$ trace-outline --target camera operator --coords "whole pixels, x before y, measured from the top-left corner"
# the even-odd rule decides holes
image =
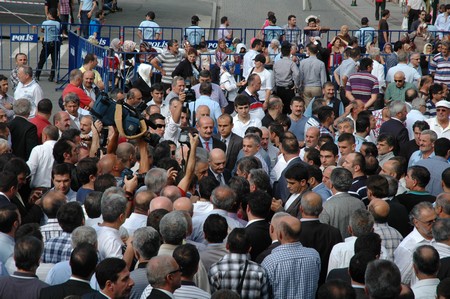
[[[134,108],[137,108],[141,103],[143,99],[142,94],[139,89],[135,88],[132,88],[128,91],[127,96],[125,102],[125,103]]]
[[[172,81],[172,87],[170,92],[166,97],[164,101],[165,104],[168,105],[171,99],[177,97],[182,101],[184,102],[186,96],[184,90],[185,92],[186,85],[183,77],[179,76],[175,76]]]

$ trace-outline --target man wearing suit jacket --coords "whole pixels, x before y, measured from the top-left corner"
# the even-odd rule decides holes
[[[74,93],[68,93],[64,98],[63,102],[65,110],[69,113],[70,119],[70,128],[80,129],[80,118],[82,116],[78,113],[80,106],[80,101],[78,96]]]
[[[391,119],[385,122],[381,125],[379,134],[389,134],[394,137],[396,142],[394,151],[397,153],[400,148],[409,141],[409,134],[407,128],[402,124],[406,119],[407,111],[405,102],[400,101],[392,101],[389,105],[389,110]]]
[[[227,184],[231,177],[231,172],[225,168],[226,162],[226,157],[225,152],[217,148],[210,151],[209,159],[209,163],[208,176],[212,177],[216,181],[221,185]]]
[[[285,160],[287,164],[285,168],[281,174],[280,179],[274,183],[274,197],[277,199],[281,199],[285,204],[289,197],[289,192],[287,188],[287,182],[285,176],[286,171],[292,166],[297,164],[301,164],[306,166],[306,163],[302,161],[299,157],[299,153],[300,151],[297,139],[294,134],[288,131],[284,133],[281,144],[280,148],[280,152],[282,153]]]
[[[171,256],[157,256],[152,258],[149,262],[147,266],[148,273],[147,276],[150,284],[153,288],[150,294],[146,299],[169,299],[173,298],[173,294],[175,290],[181,287],[181,270],[175,259]]]
[[[301,200],[301,203],[299,208],[301,215],[302,228],[300,236],[300,241],[303,246],[316,249],[319,253],[322,263],[319,279],[319,285],[325,282],[327,272],[329,257],[333,246],[343,241],[340,231],[336,228],[320,222],[319,216],[323,209],[321,196],[314,192],[306,192]]]
[[[349,237],[348,227],[350,216],[355,211],[359,209],[365,209],[364,203],[360,200],[347,193],[350,189],[353,181],[352,175],[350,171],[344,168],[335,168],[332,172],[330,178],[331,190],[333,194],[323,205],[323,211],[319,216],[320,222],[331,225],[339,229],[343,238]]]
[[[81,296],[88,293],[92,293],[94,291],[90,286],[89,282],[97,264],[98,260],[96,248],[92,245],[87,243],[83,243],[74,249],[71,255],[70,262],[72,273],[71,277],[67,282],[41,289],[40,299],[57,299],[72,295]]]
[[[266,257],[271,254],[272,250],[282,244],[277,239],[278,237],[279,229],[278,225],[282,217],[289,216],[289,214],[285,212],[276,212],[272,217],[269,228],[269,234],[272,241],[271,245],[269,245],[269,247],[259,254],[255,260],[257,263],[261,264]]]
[[[232,132],[233,124],[233,118],[228,114],[222,114],[218,119],[218,129],[219,133],[215,137],[221,140],[226,146],[226,164],[225,168],[232,171],[237,161],[237,157],[242,147],[243,138],[239,136]]]
[[[39,144],[37,133],[37,128],[35,125],[28,121],[28,117],[30,116],[31,104],[29,100],[25,99],[17,99],[13,105],[13,109],[15,113],[15,118],[8,123],[9,130],[11,135],[12,151],[14,155],[23,159],[27,161],[30,155],[31,151],[35,146]]]
[[[247,195],[247,206],[246,210],[249,222],[245,228],[245,231],[249,239],[251,247],[250,253],[252,262],[253,260],[254,262],[258,255],[271,245],[272,241],[269,232],[270,223],[266,219],[270,213],[272,198],[267,192],[257,190]]]
[[[124,260],[117,258],[106,258],[97,265],[95,274],[100,290],[100,292],[89,293],[82,296],[82,299],[111,299],[128,298],[135,282],[130,278],[130,273]]]
[[[213,132],[214,126],[214,122],[212,118],[208,116],[203,116],[198,120],[197,125],[197,129],[199,133],[200,141],[197,147],[201,147],[205,149],[209,152],[214,148],[218,148],[226,152],[226,146],[223,142],[216,138],[211,136]]]

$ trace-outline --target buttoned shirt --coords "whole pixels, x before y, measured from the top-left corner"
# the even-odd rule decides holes
[[[93,228],[97,229],[96,230],[98,238],[98,251],[100,256],[100,260],[111,257],[122,258],[123,256],[122,250],[123,242],[120,236],[119,230],[110,227],[104,226],[98,226]]]
[[[243,60],[243,78],[247,79],[249,75],[251,70],[255,65],[254,66],[254,61],[253,59],[260,53],[253,49],[251,49],[244,55]]]
[[[44,250],[42,262],[46,263],[57,263],[65,260],[69,260],[72,252],[71,234],[66,232],[62,232],[60,236],[53,238],[49,239],[44,245]]]
[[[300,84],[300,74],[299,69],[295,63],[288,57],[284,57],[276,62],[273,67],[274,79],[275,86],[286,87],[294,86],[294,85],[298,87]]]
[[[42,234],[44,243],[49,239],[57,237],[61,235],[63,231],[61,227],[58,222],[57,218],[49,218],[47,222],[47,224],[40,226],[40,230]]]
[[[27,164],[30,169],[31,180],[30,185],[32,187],[42,187],[51,188],[51,171],[53,167],[54,161],[53,152],[53,148],[56,142],[55,140],[47,140],[46,142],[33,148],[28,159]]]
[[[425,239],[419,232],[415,227],[412,232],[405,237],[394,252],[394,262],[398,267],[401,273],[402,283],[414,285],[412,284],[418,280],[414,274],[412,266],[412,256],[414,251],[418,246],[425,245],[432,245],[435,241]]]
[[[305,87],[322,87],[324,83],[328,80],[326,75],[325,64],[314,55],[311,56],[301,61],[299,69],[300,75],[301,85]]]
[[[170,99],[164,100],[159,106],[153,99],[147,103],[147,106],[154,105],[158,106],[160,108],[161,114],[162,115],[166,118],[166,124],[167,122],[167,117],[168,117],[170,113],[169,106]],[[175,96],[173,97],[178,97],[178,95],[177,95],[171,91],[167,97],[167,98],[172,94]],[[172,96],[171,98],[173,98]]]
[[[17,86],[14,95],[15,100],[19,99],[24,98],[30,101],[31,105],[31,110],[29,118],[30,118],[34,117],[38,103],[41,101],[44,96],[43,92],[41,88],[38,83],[34,80],[32,80],[32,81],[26,84],[19,82]]]
[[[404,73],[406,82],[413,83],[421,78],[419,74],[416,70],[405,63],[398,63],[397,65],[389,69],[389,70],[386,76],[386,82],[391,83],[389,82],[394,82],[394,76],[396,72],[400,71]]]
[[[420,280],[413,285],[411,287],[412,290],[416,299],[426,299],[435,298],[436,296],[436,290],[438,285],[440,281],[438,278],[433,278],[429,279],[424,279]]]
[[[287,24],[283,26],[285,40],[289,42],[289,43],[293,43],[296,45],[300,45],[301,43],[301,30],[298,26],[290,27],[289,24]]]
[[[394,228],[388,225],[388,223],[375,223],[374,226],[374,232],[378,234],[381,238],[382,242],[382,246],[386,248],[388,256],[388,260],[393,261],[394,261],[394,252],[395,250],[399,245],[403,239],[402,235]]]
[[[408,167],[410,167],[416,165],[418,161],[422,160],[424,159],[422,151],[418,150],[414,152],[413,153],[409,160]],[[435,156],[434,152],[432,152],[428,157],[427,159]]]
[[[446,128],[443,128],[437,121],[436,117],[434,117],[429,119],[428,118],[427,122],[430,126],[430,129],[434,131],[438,136],[438,138],[440,138],[444,137],[448,139],[450,139],[450,121]]]
[[[283,244],[273,249],[270,255],[265,258],[261,265],[266,269],[272,290],[272,298],[294,298],[311,299],[315,298],[316,290],[317,290],[321,264],[320,256],[315,249],[303,247],[300,242]]]
[[[399,100],[403,102],[405,102],[405,91],[412,88],[413,89],[417,90],[416,86],[412,83],[406,82],[404,84],[401,88],[398,87],[395,82],[391,82],[388,86],[385,93],[385,100]]]
[[[126,219],[125,223],[121,227],[125,228],[128,232],[131,237],[137,229],[142,227],[146,227],[147,225],[147,215],[139,214],[133,212],[130,216],[130,217]]]
[[[247,263],[247,267],[243,281],[242,290],[240,294],[242,298],[270,298],[269,285],[266,270],[258,264],[250,260],[249,254],[243,254],[231,253],[226,255],[218,262],[212,265],[208,274],[211,286],[211,291],[213,292],[220,289],[227,289],[236,291],[244,271],[245,265]]]

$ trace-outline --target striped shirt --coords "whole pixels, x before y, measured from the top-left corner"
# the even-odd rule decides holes
[[[386,223],[375,223],[374,226],[374,232],[378,234],[380,237],[382,241],[382,245],[386,248],[388,255],[388,260],[393,261],[394,261],[394,252],[395,250],[403,240],[403,238],[401,234],[394,228],[390,226]]]
[[[438,54],[434,56],[432,60],[430,62],[430,66],[429,66],[431,74],[432,73],[434,73],[434,79],[435,83],[444,83],[448,86],[450,86],[450,57],[444,58],[441,53],[438,53]]]
[[[162,67],[166,73],[166,75],[162,77],[161,83],[170,84],[172,83],[172,73],[181,61],[182,60],[182,56],[179,52],[175,55],[170,52],[171,51],[166,50],[165,51],[157,56],[156,57],[157,61],[162,65]]]
[[[356,99],[361,100],[365,103],[369,101],[373,93],[374,94],[379,94],[379,88],[378,79],[367,71],[362,71],[357,73],[350,75],[349,79],[348,79],[346,87],[346,91],[351,92]]]
[[[195,283],[188,281],[181,281],[181,287],[174,291],[174,297],[177,299],[207,299],[211,298],[211,295],[203,290],[199,288],[195,285]]]

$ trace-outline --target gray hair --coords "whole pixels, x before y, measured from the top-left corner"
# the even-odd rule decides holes
[[[74,81],[78,79],[82,79],[83,74],[82,74],[81,70],[77,69],[75,69],[71,71],[69,75],[69,81]]]
[[[64,105],[68,104],[68,103],[72,102],[78,105],[80,105],[80,100],[78,95],[72,92],[67,94],[66,95],[64,98]]]
[[[259,168],[257,169],[251,169],[250,172],[251,177],[250,175],[248,178],[249,183],[256,186],[258,190],[262,190],[267,191],[267,190],[270,185],[270,178],[268,174],[266,173],[264,169]]]
[[[397,54],[398,62],[407,62],[408,58],[408,53],[404,51],[398,51]]]
[[[354,129],[354,121],[348,117],[344,117],[346,118],[339,119],[336,124],[337,125],[339,125],[346,122],[350,124],[351,128]]]
[[[372,232],[374,224],[374,218],[370,212],[364,209],[359,209],[355,211],[354,211],[352,215],[350,216],[349,221],[349,226],[351,227],[353,235],[354,236],[358,237],[365,234]]]
[[[157,194],[160,194],[161,190],[166,186],[167,182],[167,172],[165,169],[159,168],[151,168],[147,173],[145,177],[144,182],[147,188],[147,190],[153,192]]]
[[[113,186],[114,187],[110,187],[103,192],[102,197],[103,200],[103,197],[110,196],[114,194],[117,194],[122,196],[125,197],[125,192],[122,188]]]
[[[227,211],[231,210],[236,200],[236,195],[234,191],[229,187],[227,186],[219,186],[214,189],[211,195],[211,202],[216,208],[221,209]]]
[[[156,288],[165,285],[166,281],[166,277],[170,272],[174,271],[172,261],[175,259],[171,256],[158,256],[151,258],[147,265],[147,277],[148,281],[153,288]]]
[[[419,110],[421,106],[425,106],[425,100],[421,98],[416,98],[414,99],[413,100],[411,104],[412,108],[412,110]]]
[[[389,175],[381,174],[381,176],[385,177],[387,180],[389,185],[388,190],[388,196],[391,197],[395,196],[398,190],[398,186],[399,184],[397,179]]]
[[[435,240],[435,241],[440,242],[450,241],[450,218],[440,218],[438,219],[437,219],[432,228],[432,233]]]
[[[351,187],[353,180],[353,179],[352,175],[350,171],[346,169],[341,167],[336,167],[332,172],[330,176],[330,179],[331,183],[336,190],[342,192],[347,192]]]
[[[17,99],[13,104],[13,110],[15,114],[20,116],[27,117],[28,117],[31,111],[31,103],[28,99],[22,98],[21,99]]]
[[[173,77],[171,85],[173,86],[171,87],[175,87],[176,86],[178,81],[183,81],[184,83],[184,78],[180,76],[177,76]]]
[[[0,148],[5,147],[9,148],[8,141],[2,138],[0,138]]]
[[[80,226],[73,230],[73,231],[71,235],[71,239],[72,247],[75,248],[79,245],[83,243],[87,243],[96,246],[97,242],[97,234],[94,228],[93,228],[89,226]]]
[[[427,209],[430,210],[434,210],[433,205],[429,202],[424,201],[417,204],[413,207],[409,215],[410,222],[413,223],[414,218],[415,219],[419,219],[421,215],[422,211]]]
[[[378,56],[380,55],[380,48],[376,47],[372,47],[370,51],[369,52],[369,59],[370,57],[373,61]]]
[[[403,102],[399,100],[395,100],[390,103],[389,106],[390,117],[395,117],[397,113],[401,112],[404,108],[406,104]]]
[[[101,201],[101,212],[104,221],[109,222],[114,222],[118,219],[121,214],[125,213],[127,203],[127,199],[123,195],[115,194],[103,194]]]
[[[183,240],[187,234],[188,225],[185,217],[182,211],[172,211],[163,217],[160,222],[160,232],[163,239],[165,243],[173,245],[181,245]]]
[[[29,77],[33,77],[33,70],[31,66],[27,65],[22,65],[19,69],[21,68],[25,74],[29,76]]]
[[[160,245],[160,237],[158,232],[154,228],[150,227],[141,227],[136,230],[133,235],[133,247],[139,254],[143,258],[147,260],[157,255]]]
[[[435,131],[431,130],[423,130],[421,133],[421,135],[428,135],[430,136],[430,140],[433,144],[438,138],[438,136]]]
[[[244,136],[244,139],[248,139],[252,140],[255,145],[260,145],[261,141],[261,139],[259,135],[253,133],[249,133]]]
[[[396,298],[400,294],[401,288],[401,276],[399,268],[391,261],[379,259],[380,260],[375,260],[369,263],[365,272],[365,285],[368,291],[370,298]]]
[[[301,206],[303,210],[306,215],[315,216],[319,216],[323,209],[322,202],[323,201],[317,201],[317,205],[311,205],[308,201],[304,199],[307,194],[316,192],[311,191],[304,193],[301,199]]]
[[[442,207],[443,212],[448,215],[450,215],[450,194],[448,193],[441,193],[436,197],[435,206],[438,207]]]
[[[278,39],[272,39],[270,43],[270,44],[274,44],[278,47],[280,47],[280,43]]]

